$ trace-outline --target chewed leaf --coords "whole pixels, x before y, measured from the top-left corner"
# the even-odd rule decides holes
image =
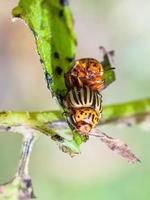
[[[126,144],[120,140],[119,139],[115,139],[109,136],[97,129],[94,129],[91,133],[90,135],[100,138],[100,140],[104,143],[113,151],[117,153],[123,157],[123,158],[127,159],[129,163],[136,163],[141,161],[132,153],[132,152],[129,148],[127,144]]]
[[[64,80],[64,74],[68,71],[70,67],[70,63],[74,60],[75,54],[76,44],[76,40],[75,35],[73,31],[73,22],[70,10],[68,5],[68,1],[56,0],[20,0],[18,6],[13,9],[13,16],[16,17],[22,18],[27,24],[32,31],[34,35],[36,42],[37,48],[44,71],[47,83],[48,88],[52,91],[53,95],[63,95],[66,88]]]

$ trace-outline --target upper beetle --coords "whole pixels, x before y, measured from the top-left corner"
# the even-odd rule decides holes
[[[104,79],[103,74],[104,76],[104,71],[103,67],[99,61],[95,59],[91,58],[81,58],[83,59],[79,59],[73,62],[72,67],[69,71],[65,76],[66,85],[69,89],[75,86],[81,88],[79,87],[87,86],[93,91],[98,91],[100,92],[104,87],[105,86]]]

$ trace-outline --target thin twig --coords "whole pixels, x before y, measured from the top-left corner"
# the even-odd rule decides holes
[[[28,171],[29,165],[29,161],[33,145],[36,139],[36,133],[34,133],[33,129],[29,128],[22,127],[22,129],[19,127],[20,130],[22,130],[22,135],[24,136],[21,154],[21,156],[17,173],[13,178],[6,183],[0,186],[0,199],[5,199],[12,200],[10,199],[23,200],[29,200],[35,197],[33,192],[32,181],[29,175],[29,169]]]
[[[18,171],[18,175],[20,176],[29,175],[29,170],[28,172],[29,165],[29,161],[33,145],[35,141],[35,137],[32,133],[31,135],[26,137],[25,135],[24,140],[22,146],[21,158],[19,164]]]
[[[106,144],[108,148],[122,156],[123,158],[127,159],[129,163],[133,163],[140,162],[140,161],[132,152],[129,148],[128,145],[121,141],[121,140],[113,138],[114,137],[111,137],[104,133],[100,130],[95,128],[96,129],[94,129],[90,132],[90,136],[93,136],[99,138],[102,142]]]

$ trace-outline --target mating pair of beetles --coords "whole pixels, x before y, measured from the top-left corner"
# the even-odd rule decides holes
[[[98,60],[91,58],[82,58],[84,59],[80,59],[73,62],[72,67],[69,71],[65,76],[65,80],[67,88],[68,88],[68,92],[64,100],[64,104],[67,109],[69,110],[69,114],[67,118],[68,122],[74,127],[74,129],[82,135],[88,135],[90,131],[94,128],[101,118],[102,108],[102,96],[100,93],[106,86],[104,76],[104,70],[103,66]]]

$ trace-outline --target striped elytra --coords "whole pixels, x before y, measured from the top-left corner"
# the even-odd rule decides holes
[[[68,92],[64,101],[64,105],[68,108],[70,112],[69,115],[68,120],[80,134],[87,135],[96,124],[97,124],[101,117],[101,110],[102,96],[97,92],[90,90],[90,88],[86,86],[86,87],[79,88],[75,87],[73,88]]]
[[[101,108],[102,96],[97,92],[90,90],[89,87],[85,86],[86,87],[79,88],[75,87],[69,91],[66,97],[67,102],[66,102],[67,107],[74,108],[74,109],[76,108],[89,107],[95,109],[98,113],[101,112]]]

